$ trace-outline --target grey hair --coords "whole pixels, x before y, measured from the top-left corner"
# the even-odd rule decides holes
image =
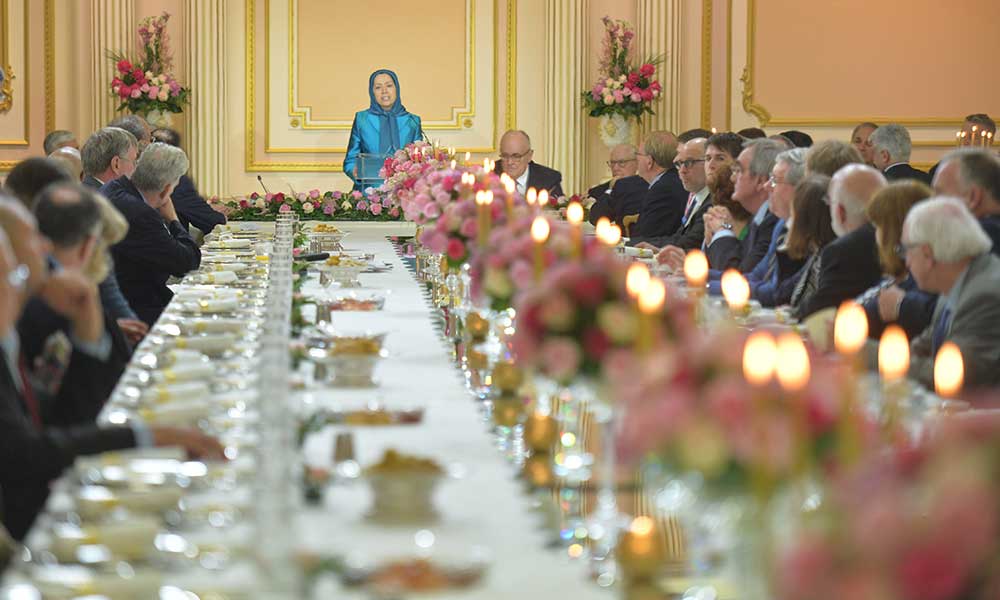
[[[47,156],[60,147],[60,145],[75,139],[75,135],[73,132],[66,130],[54,130],[45,136],[43,144],[44,151]]]
[[[807,148],[794,148],[792,149],[783,151],[777,155],[775,162],[783,162],[789,166],[789,170],[785,176],[785,182],[792,186],[796,185],[805,177]]]
[[[129,114],[118,118],[109,123],[107,127],[117,127],[125,130],[131,133],[138,141],[149,140],[150,136],[150,132],[146,122],[142,117],[133,114]]]
[[[130,148],[138,148],[138,143],[134,135],[123,129],[115,127],[105,127],[92,134],[86,141],[81,150],[81,158],[85,175],[95,176],[107,170],[115,156],[124,157]]]
[[[875,150],[888,152],[891,162],[909,162],[911,154],[912,144],[909,132],[905,127],[894,123],[881,126],[874,131],[868,139]]]
[[[758,138],[749,140],[743,146],[744,150],[749,149],[754,149],[752,158],[749,165],[750,175],[759,176],[766,178],[770,177],[776,158],[781,152],[785,150],[784,144],[768,138]]]
[[[144,150],[137,163],[135,171],[131,179],[136,188],[141,192],[158,193],[168,186],[176,184],[180,177],[186,173],[189,167],[189,160],[182,149],[162,143],[158,142],[151,144]]]
[[[908,245],[928,244],[932,250],[935,260],[946,263],[953,263],[989,252],[992,246],[992,241],[966,206],[961,200],[953,197],[938,196],[916,204],[909,211],[904,222],[904,231]]]
[[[948,153],[941,159],[941,166],[953,161],[957,161],[959,177],[963,193],[967,193],[971,186],[981,187],[995,202],[1000,202],[1000,159],[984,149],[972,148],[962,148]]]

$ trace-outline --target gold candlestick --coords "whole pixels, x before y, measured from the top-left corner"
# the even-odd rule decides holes
[[[656,575],[661,569],[666,559],[666,550],[661,542],[659,532],[654,520],[647,516],[640,516],[633,520],[628,530],[621,535],[616,548],[616,557],[618,562],[628,579],[633,581],[649,579]]]
[[[567,221],[571,224],[572,247],[572,252],[573,258],[580,259],[583,255],[583,242],[582,223],[584,212],[582,205],[577,202],[573,202],[567,208]]]
[[[544,254],[545,244],[548,238],[550,231],[550,227],[547,219],[543,216],[539,215],[534,220],[531,227],[531,235],[534,242],[534,274],[536,282],[540,282],[542,278],[545,266]]]

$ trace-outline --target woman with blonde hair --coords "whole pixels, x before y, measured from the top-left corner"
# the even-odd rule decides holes
[[[901,326],[910,340],[919,334],[930,324],[938,296],[921,291],[906,269],[905,252],[901,247],[903,223],[912,206],[934,195],[932,190],[924,184],[914,180],[906,180],[893,183],[882,189],[873,197],[866,210],[866,215],[875,228],[878,253],[884,279],[859,297],[858,301],[865,309],[868,318],[870,338],[879,340],[887,324],[894,322]]]

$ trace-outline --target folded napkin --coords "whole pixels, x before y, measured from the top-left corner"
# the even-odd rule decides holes
[[[211,378],[214,374],[215,370],[211,364],[203,361],[195,363],[186,363],[151,373],[154,382],[159,384],[168,383],[203,380]]]
[[[161,528],[160,519],[149,516],[135,516],[126,521],[117,521],[109,523],[80,526],[67,523],[60,523],[53,526],[49,549],[60,562],[77,562],[77,549],[82,546],[99,544],[107,547],[116,558],[126,560],[144,559],[155,552],[154,540]]]
[[[186,452],[180,447],[155,447],[153,448],[139,448],[108,452],[96,455],[78,457],[75,462],[75,468],[79,473],[91,469],[99,469],[109,466],[114,466],[131,468],[132,465],[140,461],[186,461]]]
[[[182,487],[176,485],[146,486],[139,488],[112,489],[107,487],[94,485],[81,487],[77,491],[75,499],[76,510],[83,519],[91,521],[104,517],[110,511],[120,507],[134,513],[151,514],[161,514],[176,507],[185,493]]]
[[[174,348],[158,356],[157,367],[175,367],[194,363],[195,364],[203,362],[206,357],[203,353],[193,349],[184,349]]]
[[[130,570],[129,577],[124,578],[114,573],[102,573],[88,567],[68,565],[48,565],[32,572],[31,581],[45,599],[58,600],[69,600],[84,597],[97,597],[112,600],[133,600],[139,598],[157,598],[163,583],[161,573],[154,569],[142,568]]]
[[[232,297],[213,299],[202,299],[193,304],[196,310],[204,314],[208,314],[225,313],[235,311],[239,305],[238,298]]]
[[[225,271],[231,271],[235,273],[238,273],[246,271],[250,269],[251,265],[245,263],[227,262],[223,262],[204,266],[201,268],[205,271],[212,271],[216,272]]]
[[[212,284],[226,284],[238,281],[238,278],[235,272],[231,271],[214,271],[216,272],[203,273],[196,275],[197,281]]]
[[[204,247],[211,249],[235,249],[250,248],[253,240],[240,238],[232,238],[228,239],[219,240],[212,242],[206,243]]]
[[[194,318],[196,319],[186,319],[177,323],[185,333],[221,333],[230,332],[235,333],[240,332],[246,328],[247,323],[243,320],[232,318],[202,319]]]
[[[185,382],[181,383],[159,385],[151,387],[143,391],[141,397],[142,402],[147,405],[160,404],[181,400],[189,400],[203,398],[209,395],[210,392],[208,384],[204,382]]]
[[[244,291],[226,288],[198,287],[188,287],[180,290],[175,294],[174,298],[184,302],[197,301],[211,299],[223,299],[238,298],[244,296]]]
[[[207,354],[220,353],[225,351],[232,347],[237,341],[237,335],[233,333],[213,333],[197,336],[178,336],[173,340],[176,348],[196,350]]]
[[[139,417],[146,423],[152,425],[167,425],[172,426],[195,425],[199,420],[209,417],[214,411],[213,407],[205,398],[195,400],[176,400],[153,406],[138,409]]]

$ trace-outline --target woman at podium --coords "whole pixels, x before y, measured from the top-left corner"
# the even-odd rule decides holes
[[[401,103],[398,78],[392,70],[380,69],[370,75],[369,84],[370,107],[355,114],[348,147],[342,169],[354,182],[354,189],[362,190],[368,187],[377,187],[382,181],[378,174],[385,157],[422,137],[421,121],[419,117],[408,112]]]

